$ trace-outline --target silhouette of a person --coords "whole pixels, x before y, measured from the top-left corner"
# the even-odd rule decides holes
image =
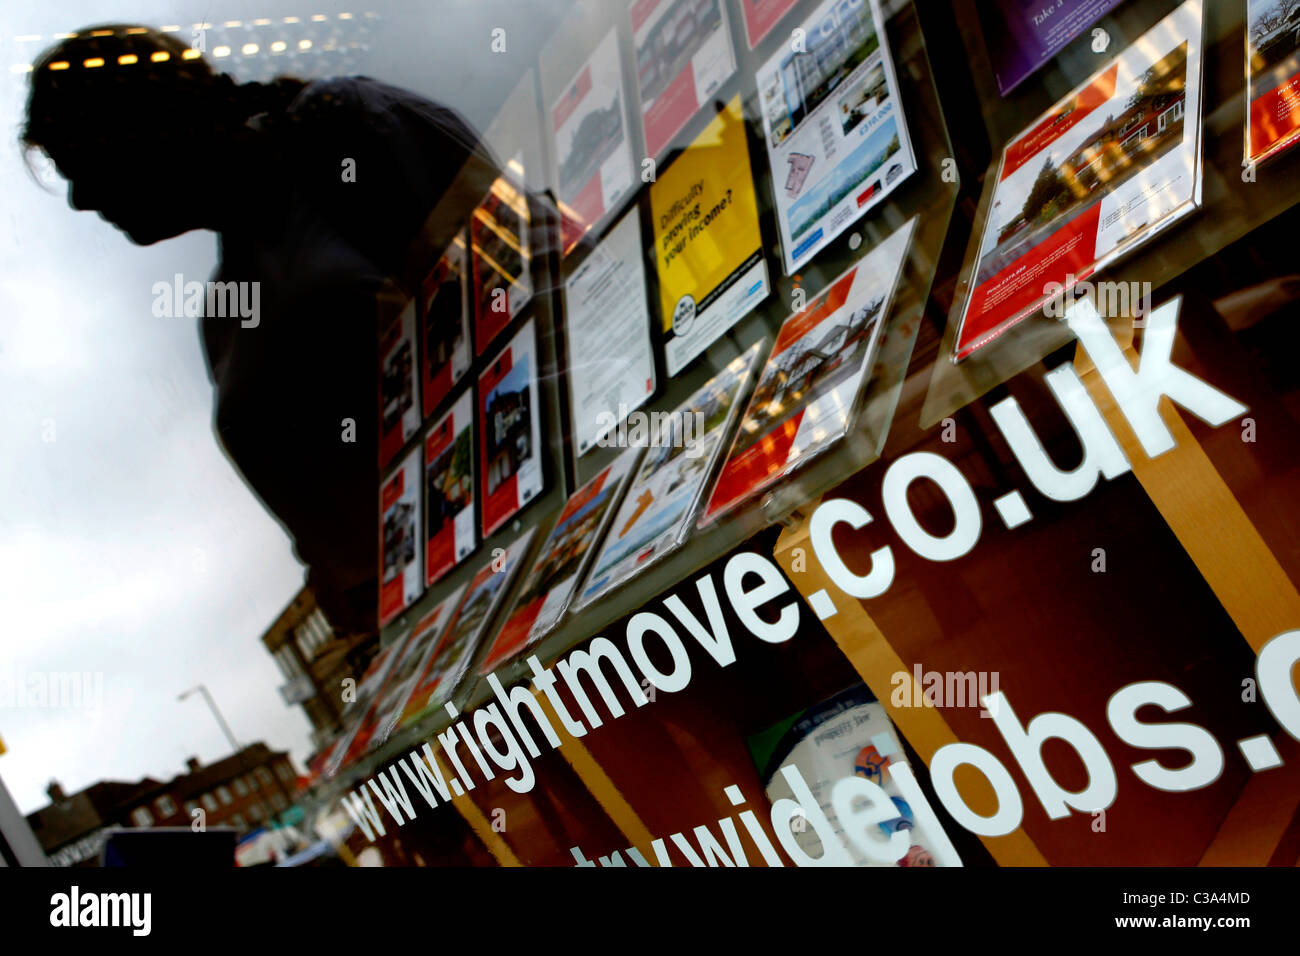
[[[46,52],[33,67],[23,143],[45,152],[68,182],[72,207],[97,212],[136,243],[146,245],[200,228],[219,233],[220,261],[214,281],[260,282],[258,322],[205,314],[200,327],[215,394],[215,430],[220,443],[247,481],[290,534],[320,603],[339,630],[370,630],[375,626],[378,576],[378,338],[375,299],[387,281],[402,275],[414,239],[440,250],[464,222],[498,167],[459,114],[408,92],[363,77],[245,84],[218,72],[174,35],[135,26],[109,25],[85,29]],[[348,420],[356,440],[345,441]]]

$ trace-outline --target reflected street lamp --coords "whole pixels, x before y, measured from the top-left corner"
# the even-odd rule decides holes
[[[195,692],[201,692],[215,718],[221,727],[231,746],[233,753],[239,753],[240,747],[237,741],[211,695],[204,684],[200,684],[178,695],[178,701],[183,701]]]

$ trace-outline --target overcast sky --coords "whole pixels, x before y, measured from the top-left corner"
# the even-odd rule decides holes
[[[293,6],[291,2],[173,3],[70,0],[56,4],[9,4],[0,16],[4,113],[0,133],[0,194],[5,226],[0,243],[0,610],[0,682],[35,672],[102,672],[101,710],[0,706],[0,776],[24,813],[46,804],[45,785],[57,778],[70,793],[103,779],[168,778],[183,770],[186,756],[219,760],[230,748],[199,696],[178,703],[178,693],[205,682],[243,744],[257,740],[290,750],[301,769],[311,729],[300,707],[286,707],[276,689],[284,680],[258,638],[300,588],[304,577],[282,529],[249,492],[216,445],[211,426],[212,401],[195,319],[152,316],[152,283],[179,274],[204,281],[215,267],[215,236],[199,232],[147,248],[135,247],[96,215],[71,211],[61,181],[43,188],[28,174],[16,143],[27,79],[13,67],[31,61],[57,33],[100,22],[172,23],[372,10],[382,15],[359,70],[453,104],[480,128],[491,118],[567,2],[552,0],[526,7],[487,0]],[[467,50],[463,35],[485,34],[497,21],[512,26],[510,56],[490,59]]]

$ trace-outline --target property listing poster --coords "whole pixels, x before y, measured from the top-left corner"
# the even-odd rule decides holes
[[[633,32],[646,154],[656,159],[712,95],[734,72],[736,65],[730,37],[725,0],[631,0],[628,8]]]
[[[595,228],[631,193],[636,181],[636,168],[627,125],[617,31],[611,28],[550,109],[558,179],[558,197],[562,215],[563,251],[566,255],[588,230]]]
[[[1119,4],[1122,0],[991,0],[975,5],[981,17],[981,25],[1000,93],[1004,97],[1029,76],[1048,62],[1073,40]]]
[[[529,226],[530,222],[521,155],[506,163],[506,170],[493,184],[483,202],[473,213],[469,226],[475,331],[475,355],[484,355],[493,340],[525,307],[533,293],[530,270]]]
[[[408,700],[431,654],[435,649],[464,590],[463,584],[422,617],[413,627],[406,647],[395,664],[385,689],[377,701],[375,726],[369,745],[369,750],[382,745],[396,728]]]
[[[605,525],[618,501],[620,491],[638,456],[639,449],[629,449],[569,498],[544,544],[509,617],[480,666],[480,672],[485,675],[537,642],[558,622],[572,600],[581,576],[601,539]]]
[[[904,749],[884,707],[865,685],[857,685],[750,738],[748,743],[770,801],[798,800],[780,769],[793,765],[807,784],[830,830],[845,848],[854,866],[934,867],[962,865],[946,834],[929,832],[892,779],[890,768],[895,761],[906,762]],[[869,858],[845,832],[832,804],[831,792],[837,781],[855,774],[883,788],[898,814],[877,824],[881,857],[886,857],[887,842],[897,833],[906,833],[905,849],[897,861]],[[791,834],[800,848],[812,858],[821,857],[824,851],[817,829],[810,824]]]
[[[479,479],[483,488],[481,509],[483,537],[487,538],[543,490],[543,475],[538,384],[538,358],[534,323],[529,321],[481,373],[478,383],[480,425],[479,452]]]
[[[472,432],[473,393],[467,389],[447,413],[431,427],[424,440],[425,581],[427,585],[432,585],[468,556],[477,545],[474,512],[474,453]]]
[[[680,544],[702,496],[707,479],[713,471],[740,406],[739,400],[765,343],[759,342],[736,358],[673,411],[651,419],[654,426],[645,456],[614,518],[576,604],[579,610],[673,551]]]
[[[786,273],[793,273],[883,199],[917,169],[898,92],[898,86],[877,0],[826,0],[803,23],[803,50],[786,43],[758,72],[757,81]]]
[[[397,716],[394,712],[405,698],[411,680],[427,643],[428,632],[412,628],[404,639],[399,640],[400,647],[382,687],[376,696],[350,746],[350,759],[355,759],[379,747],[387,740],[393,729]]]
[[[566,325],[572,421],[576,451],[579,456],[597,446],[609,429],[646,402],[655,390],[655,370],[642,254],[639,213],[634,207],[591,253],[565,283]]]
[[[1249,107],[1247,130],[1246,158],[1253,162],[1262,161],[1294,145],[1300,135],[1300,0],[1247,0],[1247,76]]]
[[[879,244],[801,310],[783,323],[699,523],[707,524],[830,447],[849,430],[857,398],[870,377],[881,333],[916,222],[914,218]]]
[[[381,516],[380,627],[384,626],[421,595],[423,587],[419,542],[421,538],[420,505],[420,470],[421,448],[417,445],[406,456],[395,471],[381,486]]]
[[[463,232],[456,236],[453,242],[421,284],[422,385],[423,417],[430,417],[469,368],[471,359],[465,237]]]
[[[670,377],[678,373],[767,297],[771,288],[763,252],[740,97],[735,97],[650,187],[650,193],[666,365]]]
[[[1187,0],[1085,83],[1047,112],[1005,147],[952,358],[961,361],[1037,310],[1050,298],[1088,278],[1198,206],[1201,194],[1201,152],[1202,0]]]
[[[739,0],[749,49],[754,49],[789,11],[797,4],[798,0]]]
[[[346,705],[341,717],[343,730],[325,769],[325,777],[331,777],[358,756],[365,741],[358,745],[357,739],[367,724],[376,701],[386,686],[387,680],[407,643],[412,632],[406,631],[386,647],[377,652],[368,665],[357,685],[355,699]]]
[[[530,529],[505,548],[505,554],[488,561],[469,582],[444,634],[422,665],[404,705],[398,726],[406,727],[424,718],[451,698],[467,672],[485,636],[485,624],[495,611],[511,581],[520,567],[535,530]]]
[[[416,326],[415,303],[412,299],[381,338],[380,359],[380,468],[387,465],[419,428],[421,420],[421,411],[416,393]]]

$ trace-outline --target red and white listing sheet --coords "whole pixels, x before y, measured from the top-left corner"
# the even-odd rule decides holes
[[[1249,114],[1246,132],[1246,159],[1252,162],[1260,162],[1294,145],[1300,137],[1300,5],[1293,0],[1247,0],[1247,74]]]
[[[881,335],[915,225],[915,218],[889,236],[783,324],[698,525],[709,524],[829,448],[849,431],[859,395],[869,380]]]
[[[550,109],[557,175],[557,193],[562,214],[563,250],[567,255],[587,231],[598,227],[632,190],[635,180],[635,165],[628,131],[617,32],[611,28]]]
[[[1086,280],[1201,205],[1202,0],[1187,0],[1005,147],[952,358],[961,361],[1043,307],[1046,302]]]
[[[736,67],[724,0],[630,0],[629,13],[633,32],[646,154],[656,159],[698,111],[732,74]]]
[[[757,46],[789,11],[793,9],[799,0],[739,0],[748,45],[751,50]]]
[[[452,698],[472,663],[485,637],[485,626],[495,612],[522,563],[535,529],[529,529],[498,555],[486,562],[464,589],[464,598],[458,605],[443,636],[421,667],[400,716],[399,726],[408,726],[428,716],[439,706]],[[461,595],[459,589],[447,603]]]
[[[373,726],[373,714],[376,703],[386,686],[388,679],[411,638],[408,631],[379,651],[371,660],[356,687],[355,699],[347,703],[341,716],[343,730],[325,763],[323,774],[327,779],[334,776],[363,752]]]
[[[471,553],[477,545],[473,504],[474,500],[473,392],[467,389],[447,413],[431,427],[424,440],[425,581],[431,586]]]
[[[405,705],[417,683],[428,658],[436,648],[464,589],[463,585],[441,601],[415,624],[404,649],[393,667],[384,689],[377,699],[374,710],[375,718],[367,748],[372,750],[384,743],[398,725]]]
[[[381,508],[380,627],[384,626],[418,598],[423,589],[419,543],[421,539],[420,502],[420,472],[421,448],[417,445],[406,456],[394,472],[381,486]]]
[[[474,212],[469,226],[475,354],[483,355],[493,341],[524,308],[532,296],[529,230],[530,219],[521,157],[517,156],[506,163],[506,170],[493,184],[487,196]]]
[[[482,486],[482,526],[484,539],[489,537],[543,490],[543,475],[538,385],[538,358],[534,323],[529,321],[481,373],[478,381],[479,421],[479,479]]]
[[[422,393],[424,418],[431,416],[470,367],[471,355],[465,233],[461,231],[422,283],[421,294]]]
[[[412,299],[381,338],[380,359],[380,394],[379,450],[380,468],[385,467],[420,427],[421,415],[416,382],[416,326],[415,303]]]
[[[639,455],[639,449],[629,449],[569,498],[541,550],[509,617],[480,666],[480,672],[486,674],[530,648],[558,623],[574,596],[581,577],[603,536],[605,526],[619,500],[620,492]]]

